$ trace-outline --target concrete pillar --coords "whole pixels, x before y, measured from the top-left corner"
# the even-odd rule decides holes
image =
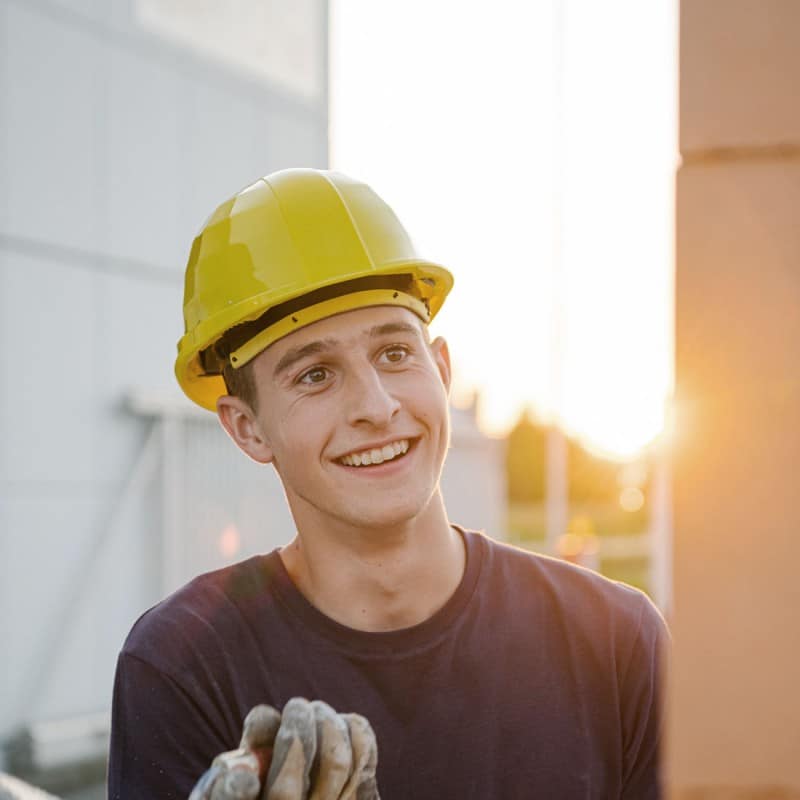
[[[800,3],[795,0],[682,0],[680,46],[680,142],[682,162],[677,181],[676,368],[679,431],[674,461],[674,607],[671,622],[675,641],[667,770],[673,800],[800,799],[800,101]]]

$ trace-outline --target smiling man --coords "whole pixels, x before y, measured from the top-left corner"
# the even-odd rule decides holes
[[[367,186],[337,173],[289,169],[263,178],[218,208],[195,240],[187,267],[184,312],[186,327],[176,363],[177,380],[191,400],[216,413],[231,439],[252,459],[278,471],[296,527],[295,539],[279,550],[200,577],[139,618],[120,655],[115,686],[108,796],[112,798],[185,798],[203,774],[191,797],[202,798],[391,798],[659,798],[660,669],[666,633],[662,618],[642,593],[575,566],[510,548],[450,523],[438,484],[449,441],[450,354],[443,339],[430,340],[427,327],[453,285],[448,271],[419,257],[395,215]]]
[[[463,572],[464,553],[460,535],[450,526],[438,486],[449,438],[447,395],[450,373],[447,346],[440,338],[430,344],[422,321],[406,308],[388,305],[360,308],[318,321],[267,348],[252,363],[252,380],[258,389],[255,409],[239,397],[223,396],[216,402],[222,424],[241,449],[257,462],[272,463],[279,472],[299,535],[281,552],[282,562],[302,595],[334,620],[351,627],[379,631],[412,626],[430,617],[454,591]]]

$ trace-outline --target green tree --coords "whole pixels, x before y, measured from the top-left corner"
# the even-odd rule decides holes
[[[587,450],[577,441],[568,438],[568,464],[569,498],[571,502],[604,502],[616,503],[619,492],[617,477],[619,466],[617,462],[597,457]]]
[[[530,410],[526,408],[507,437],[506,464],[508,498],[511,503],[528,503],[543,502],[545,495],[545,481],[547,428],[536,423]]]

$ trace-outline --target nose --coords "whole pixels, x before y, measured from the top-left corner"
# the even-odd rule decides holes
[[[386,378],[371,364],[351,373],[348,383],[348,422],[352,425],[370,425],[377,428],[387,427],[402,406],[386,384]]]

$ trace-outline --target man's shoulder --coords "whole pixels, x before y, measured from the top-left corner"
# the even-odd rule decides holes
[[[269,556],[256,556],[238,563],[199,575],[143,613],[134,624],[124,644],[122,652],[156,666],[182,652],[204,648],[210,641],[236,635],[237,630],[248,624],[248,619],[263,601],[269,585]]]
[[[488,582],[516,604],[523,606],[527,603],[545,609],[551,615],[557,615],[565,621],[594,629],[607,626],[638,629],[642,625],[664,627],[664,621],[656,607],[646,593],[640,589],[604,576],[593,570],[547,555],[526,550],[491,538],[481,533],[467,532],[469,536],[478,537],[483,550]]]

